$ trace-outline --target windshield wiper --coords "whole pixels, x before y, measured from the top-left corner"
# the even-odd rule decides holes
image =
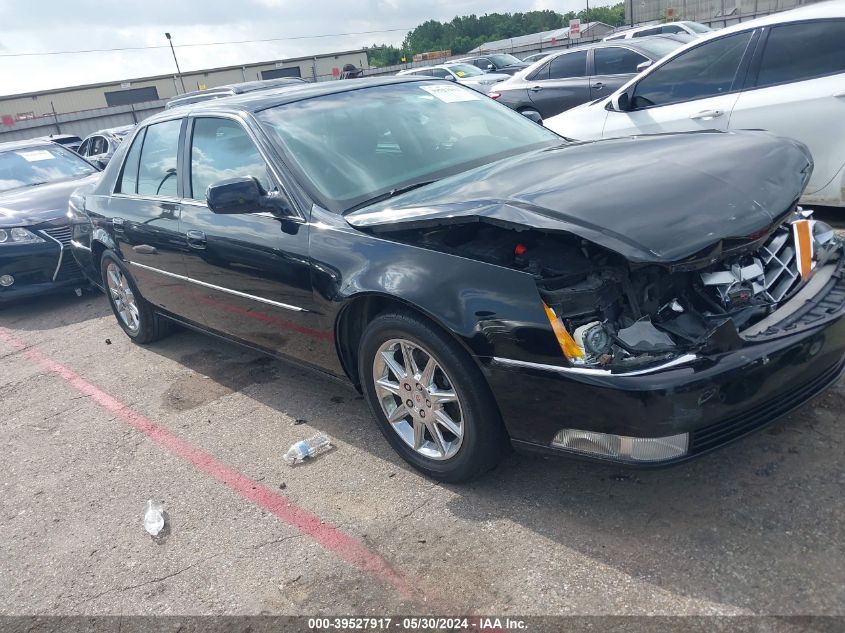
[[[408,192],[437,182],[437,179],[429,180],[412,183],[407,185],[389,190],[379,195],[364,201],[348,209],[343,213],[348,213],[392,198]]]

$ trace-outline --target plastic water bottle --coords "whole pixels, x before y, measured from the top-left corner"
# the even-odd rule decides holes
[[[290,465],[295,465],[326,451],[331,448],[331,443],[327,435],[323,433],[319,433],[307,439],[297,442],[290,447],[283,457],[283,460]]]
[[[149,499],[145,507],[143,522],[145,530],[152,536],[156,536],[160,533],[164,526],[163,507],[161,503]]]

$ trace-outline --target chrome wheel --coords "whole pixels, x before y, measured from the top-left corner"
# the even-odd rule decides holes
[[[140,316],[136,299],[126,277],[120,269],[115,263],[108,263],[106,271],[106,279],[111,299],[120,318],[128,329],[133,333],[138,331],[140,327]]]
[[[382,344],[375,355],[373,366],[373,381],[380,406],[392,428],[406,444],[419,454],[430,459],[443,460],[453,457],[461,447],[464,433],[464,420],[460,400],[451,380],[433,356],[421,346],[404,339],[391,339]]]

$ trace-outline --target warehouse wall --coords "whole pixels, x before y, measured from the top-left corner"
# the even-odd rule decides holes
[[[675,20],[692,20],[711,25],[715,28],[726,26],[761,15],[774,13],[821,0],[625,0],[626,22],[630,24],[630,11],[633,6],[635,24],[662,20],[665,9],[671,6],[675,11]]]
[[[159,100],[166,100],[182,91],[181,82],[174,76],[161,76],[125,82],[114,82],[82,87],[48,91],[4,98],[0,96],[0,120],[13,121],[12,125],[0,124],[0,141],[16,138],[29,138],[38,134],[20,137],[20,132],[38,127],[55,127],[54,112],[60,115],[86,112],[110,107],[106,97],[106,92],[153,88]],[[332,55],[326,55],[308,59],[300,59],[184,73],[182,78],[186,91],[190,91],[233,83],[262,79],[262,72],[295,68],[303,79],[314,81],[332,80],[338,75],[344,65],[350,63],[363,68],[368,68],[368,59],[365,51]],[[66,131],[62,125],[62,133],[79,133],[75,130],[93,126],[92,131],[113,126],[99,123],[81,124],[75,119]],[[123,120],[132,113],[120,111],[121,124],[132,122]],[[111,116],[107,110],[103,113],[85,119]]]

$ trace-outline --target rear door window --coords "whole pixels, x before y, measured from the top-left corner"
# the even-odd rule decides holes
[[[768,37],[762,57],[756,86],[764,86],[801,81],[817,77],[840,73],[845,73],[845,20],[830,20],[830,21],[790,24],[773,27]]]
[[[637,66],[642,63],[648,61],[646,57],[629,49],[620,47],[608,47],[594,49],[594,57],[595,75],[633,74],[637,72]]]
[[[180,131],[182,123],[181,118],[151,125],[147,127],[140,158],[138,176],[138,195],[174,197],[178,196],[177,179],[177,161]]]
[[[632,102],[634,108],[638,109],[718,96],[736,89],[737,76],[740,65],[752,35],[752,31],[748,31],[708,41],[674,58],[644,78],[636,85]]]
[[[587,73],[586,69],[587,51],[579,51],[571,53],[563,54],[550,61],[548,79],[559,79],[579,77],[585,77]]]

